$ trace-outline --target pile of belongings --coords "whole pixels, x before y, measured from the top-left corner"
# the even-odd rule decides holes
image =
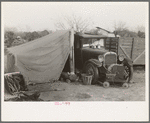
[[[13,72],[15,73],[10,73],[4,74],[4,79],[5,93],[7,93],[16,97],[14,98],[5,99],[5,101],[41,101],[43,100],[39,99],[40,93],[36,92],[34,94],[30,95],[26,94],[25,92],[28,90],[26,85],[24,79],[23,75],[19,72]]]
[[[100,27],[97,27],[88,31],[84,32],[85,34],[96,35],[102,35],[106,37],[115,37],[115,34],[118,38],[118,34],[117,36],[116,32],[111,32]]]

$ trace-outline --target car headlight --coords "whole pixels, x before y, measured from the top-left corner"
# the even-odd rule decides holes
[[[98,58],[99,61],[102,62],[104,61],[104,59],[103,55],[99,55]]]
[[[124,55],[119,55],[119,61],[123,61],[124,59]]]

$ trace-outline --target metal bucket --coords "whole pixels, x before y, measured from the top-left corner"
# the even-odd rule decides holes
[[[82,78],[84,86],[85,85],[91,85],[92,79],[92,75],[82,74]]]

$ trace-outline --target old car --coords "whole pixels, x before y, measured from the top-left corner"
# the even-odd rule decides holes
[[[94,35],[79,33],[80,34],[75,34],[74,45],[75,64],[75,68],[76,68],[83,71],[82,72],[93,76],[92,79],[92,84],[96,84],[98,82],[102,82],[105,87],[109,86],[109,82],[120,82],[124,83],[124,86],[127,86],[127,84],[132,78],[133,73],[132,60],[130,59],[125,58],[123,55],[118,55],[119,39],[118,37],[110,37],[102,35]]]

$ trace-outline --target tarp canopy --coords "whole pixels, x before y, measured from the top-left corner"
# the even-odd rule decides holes
[[[15,57],[15,66],[17,66],[18,71],[22,73],[25,79],[25,81],[30,82],[28,81],[38,83],[49,82],[53,80],[58,80],[66,62],[71,49],[70,46],[70,30],[66,31],[62,30],[64,31],[57,31],[48,35],[30,42],[17,46],[8,49]]]

